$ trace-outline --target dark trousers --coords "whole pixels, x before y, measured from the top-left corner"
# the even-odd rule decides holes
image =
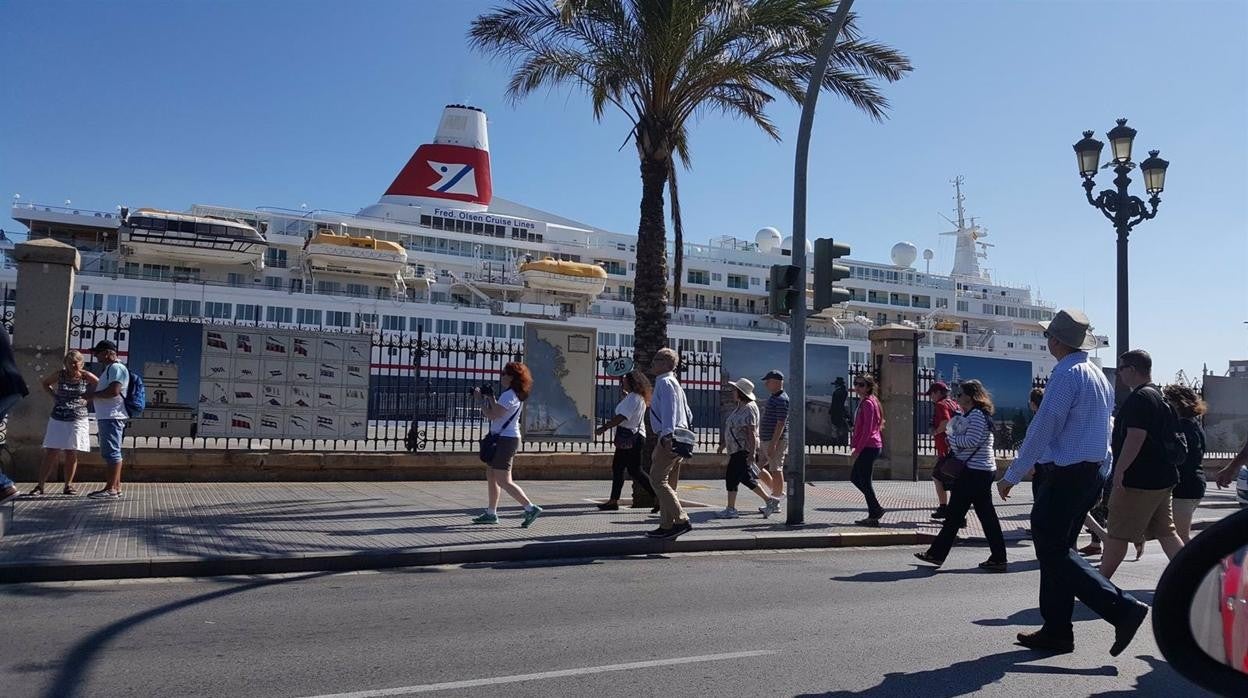
[[[1035,489],[1031,516],[1032,536],[1041,574],[1039,600],[1040,612],[1044,622],[1041,630],[1056,637],[1069,638],[1073,633],[1072,616],[1075,597],[1080,600],[1103,619],[1116,625],[1135,600],[1108,581],[1072,548],[1079,535],[1085,516],[1101,496],[1104,480],[1099,471],[1100,463],[1086,462],[1064,467],[1056,467],[1051,464],[1039,464],[1037,469],[1041,476]]]
[[[956,539],[959,530],[968,511],[973,505],[991,549],[990,560],[1006,561],[1006,549],[1001,527],[992,498],[995,479],[993,472],[966,468],[952,486],[946,517],[941,530],[927,552],[932,556],[943,561],[947,556]]]
[[[874,463],[880,453],[881,448],[863,448],[853,463],[851,474],[851,481],[863,494],[866,500],[869,517],[875,518],[882,515],[884,511],[877,498],[874,491],[872,481]]]
[[[633,448],[623,449],[617,448],[614,453],[612,464],[612,486],[610,500],[618,500],[621,494],[624,482],[624,475],[626,471],[633,481],[649,493],[652,497],[656,495],[648,477],[641,469],[641,463],[645,440],[638,438]]]

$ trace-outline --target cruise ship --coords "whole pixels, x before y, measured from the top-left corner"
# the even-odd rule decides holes
[[[325,210],[197,205],[181,213],[148,206],[95,211],[14,200],[11,216],[28,228],[29,239],[51,238],[77,247],[83,259],[74,308],[137,317],[261,323],[273,326],[522,340],[525,320],[595,326],[603,347],[632,347],[635,238],[493,196],[486,114],[471,106],[449,105],[444,110],[433,141],[420,146],[377,202],[353,213]],[[914,268],[920,250],[908,241],[896,244],[887,263],[850,260],[852,301],[810,318],[809,342],[846,345],[851,363],[867,362],[869,329],[896,322],[922,331],[919,365],[934,368],[936,352],[1015,359],[1031,362],[1034,375],[1047,374],[1053,363],[1035,322],[1049,319],[1055,310],[1025,287],[995,283],[982,263],[987,254],[986,231],[965,213],[960,178],[955,181],[956,216],[950,219],[956,252],[949,272],[932,272],[933,251],[922,251],[924,269]],[[752,235],[717,235],[704,244],[686,244],[680,308],[673,310],[668,333],[678,351],[716,354],[724,337],[784,340],[788,325],[768,314],[768,269],[789,259],[791,240],[769,226]],[[16,271],[6,258],[0,281],[15,289]]]

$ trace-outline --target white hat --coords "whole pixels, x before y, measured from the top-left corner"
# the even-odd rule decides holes
[[[750,400],[755,402],[756,398],[753,392],[754,388],[753,382],[745,378],[741,378],[731,382],[733,386]]]

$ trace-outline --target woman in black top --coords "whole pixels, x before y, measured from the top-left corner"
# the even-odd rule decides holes
[[[1185,544],[1189,542],[1193,515],[1205,493],[1206,485],[1202,463],[1205,450],[1205,439],[1203,429],[1197,421],[1198,417],[1206,412],[1206,404],[1194,390],[1185,386],[1171,385],[1164,388],[1164,396],[1178,417],[1180,427],[1187,441],[1187,458],[1179,470],[1180,481],[1172,491],[1172,511],[1176,531]]]

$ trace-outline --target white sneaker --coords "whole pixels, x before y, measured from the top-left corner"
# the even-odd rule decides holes
[[[766,505],[759,508],[760,513],[763,513],[765,517],[779,512],[781,501],[779,498],[769,497]]]
[[[734,519],[739,518],[739,512],[734,508],[730,507],[715,513],[717,518],[726,519]]]

